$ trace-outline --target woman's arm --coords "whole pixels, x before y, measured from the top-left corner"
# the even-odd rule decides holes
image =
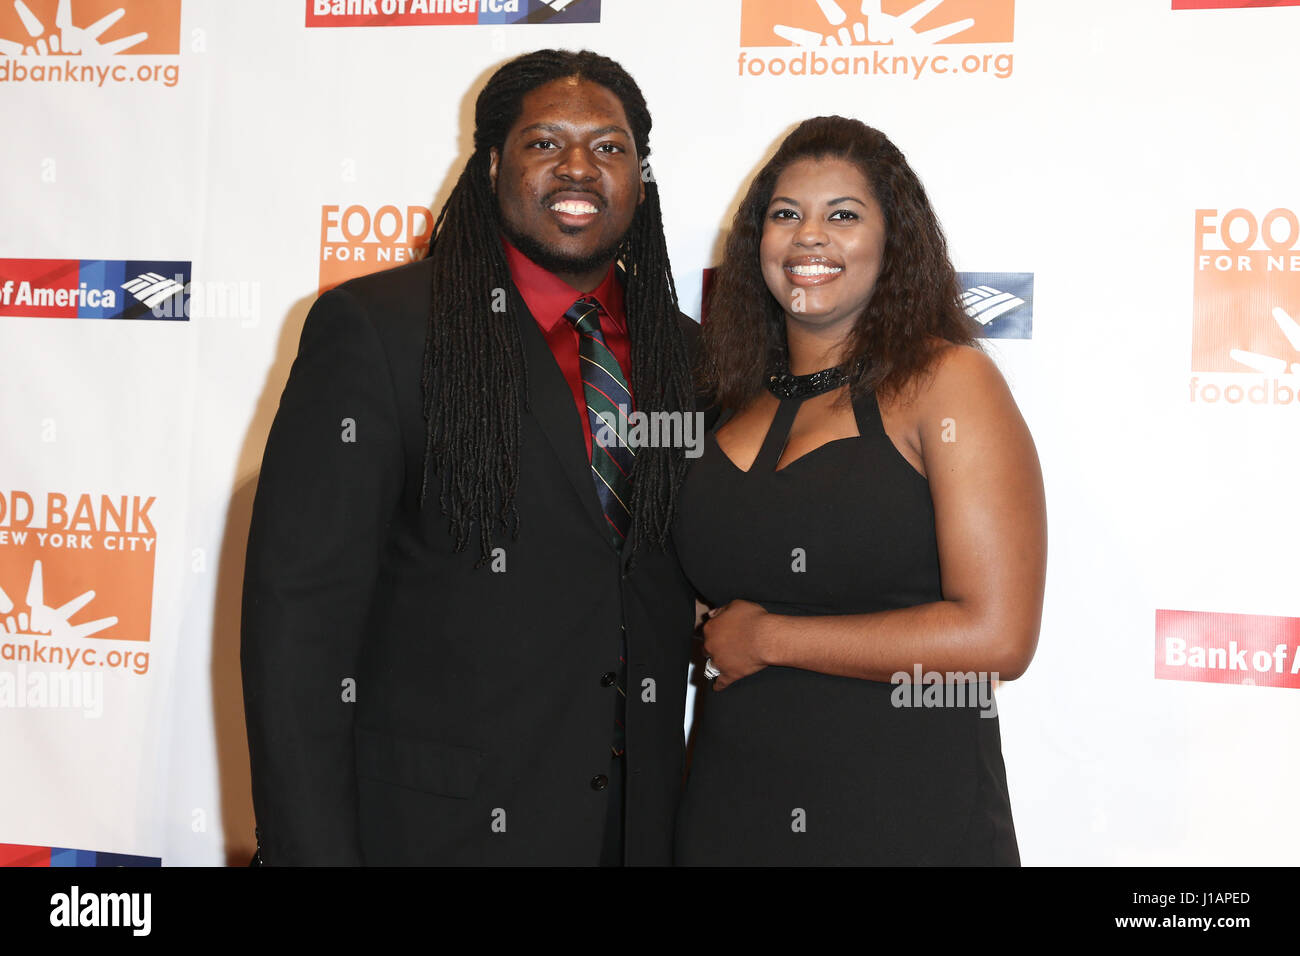
[[[704,626],[705,649],[722,675],[714,682],[716,691],[770,664],[886,682],[896,673],[913,671],[994,672],[1005,681],[1021,676],[1034,655],[1041,617],[1046,561],[1046,515],[1041,472],[1031,436],[1003,378],[992,361],[978,349],[950,346],[937,358],[932,377],[919,389],[906,414],[915,427],[934,506],[943,601],[871,614],[804,617],[769,614],[756,604],[737,600],[714,612]]]

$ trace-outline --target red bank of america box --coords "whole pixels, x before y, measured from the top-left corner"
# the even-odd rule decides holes
[[[1300,688],[1300,618],[1175,610],[1156,610],[1155,678],[1160,679],[1295,688]]]

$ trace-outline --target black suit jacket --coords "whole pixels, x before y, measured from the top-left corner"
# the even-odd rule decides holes
[[[464,552],[456,552],[437,504],[436,474],[424,510],[418,504],[426,432],[421,407],[421,366],[432,293],[428,260],[346,282],[321,296],[310,311],[265,452],[253,513],[244,582],[241,657],[254,799],[262,861],[268,864],[595,864],[599,858],[608,794],[595,778],[609,772],[615,689],[602,677],[616,668],[624,627],[628,650],[626,863],[669,864],[682,765],[684,693],[693,622],[693,598],[672,551],[640,550],[632,567],[607,544],[573,394],[517,290],[510,288],[527,364],[529,409],[520,412],[519,538],[497,533],[498,560],[478,569],[477,529]],[[678,318],[693,348],[695,322]]]

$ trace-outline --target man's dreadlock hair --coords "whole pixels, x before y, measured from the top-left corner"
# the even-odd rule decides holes
[[[433,291],[422,378],[424,414],[427,428],[421,504],[426,502],[431,469],[440,483],[439,502],[458,550],[463,550],[477,522],[481,548],[480,565],[490,559],[492,532],[498,524],[517,536],[520,522],[514,500],[519,480],[520,402],[526,400],[526,368],[512,299],[505,312],[490,309],[494,296],[510,286],[511,278],[501,241],[498,205],[489,176],[490,148],[502,152],[507,135],[519,116],[525,94],[551,81],[574,77],[604,86],[622,102],[642,167],[645,193],[617,255],[625,269],[625,302],[632,358],[629,384],[639,410],[687,413],[694,408],[690,371],[678,322],[679,308],[668,260],[657,187],[647,171],[651,118],[639,86],[617,62],[589,51],[538,50],[507,62],[489,79],[476,101],[474,150],[435,223],[429,249]],[[627,549],[649,541],[663,547],[673,517],[677,489],[685,468],[683,449],[641,447],[632,472],[631,525]]]

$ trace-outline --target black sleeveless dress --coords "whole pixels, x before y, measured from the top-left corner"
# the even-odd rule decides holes
[[[675,859],[682,865],[1019,864],[995,709],[969,705],[980,698],[967,686],[967,706],[894,706],[890,698],[905,688],[909,702],[918,703],[911,688],[784,667],[768,667],[715,693],[707,683],[699,692],[692,766],[678,816]],[[742,598],[781,615],[863,614],[942,600],[934,517],[928,482],[901,456],[884,431],[876,399],[869,395],[853,404],[860,435],[828,442],[776,471],[800,400],[782,400],[751,470],[742,473],[720,449],[712,433],[684,481],[674,536],[684,572],[705,600],[715,607]]]

